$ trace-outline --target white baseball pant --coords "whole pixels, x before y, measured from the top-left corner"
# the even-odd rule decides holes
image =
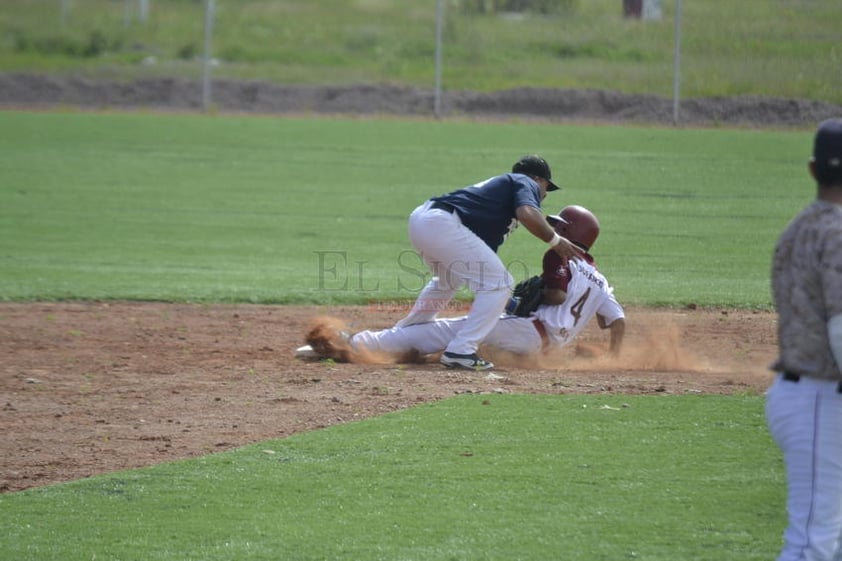
[[[369,330],[356,333],[351,340],[354,346],[377,352],[398,353],[416,351],[426,354],[443,351],[458,333],[462,331],[468,319],[464,316],[456,318],[443,318],[427,322],[376,331]],[[535,326],[533,318],[527,318],[512,316],[501,316],[485,339],[484,343],[512,353],[526,354],[541,351],[543,343],[542,338]]]
[[[412,245],[419,253],[433,275],[418,297],[408,315],[396,323],[397,328],[434,320],[439,311],[446,309],[459,288],[466,285],[475,296],[465,320],[446,347],[447,351],[460,354],[474,354],[479,345],[493,329],[510,296],[513,279],[496,253],[475,234],[463,225],[457,213],[431,208],[431,202],[427,201],[412,212],[409,219],[409,235]]]
[[[787,502],[788,526],[784,534],[785,543],[777,561],[842,561],[840,542],[842,538],[842,395],[838,391],[839,383],[802,376],[798,382],[786,381],[779,374],[766,395],[766,417],[771,434],[783,452],[787,475]]]

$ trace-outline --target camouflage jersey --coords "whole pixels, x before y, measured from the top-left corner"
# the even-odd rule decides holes
[[[772,292],[778,315],[778,337],[779,357],[771,366],[772,370],[790,372],[822,379],[842,380],[840,366],[836,364],[828,341],[827,324],[830,318],[842,313],[842,206],[817,199],[793,219],[780,236],[774,254],[772,269]]]

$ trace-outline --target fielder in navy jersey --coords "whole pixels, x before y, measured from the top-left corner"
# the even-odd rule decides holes
[[[493,329],[511,294],[513,279],[496,253],[508,234],[520,223],[531,233],[548,244],[564,260],[579,258],[579,253],[575,246],[554,231],[545,219],[540,205],[548,191],[558,190],[558,186],[552,182],[549,165],[541,156],[532,155],[523,157],[514,164],[512,172],[496,176],[474,185],[432,198],[415,209],[409,217],[409,236],[413,246],[430,269],[432,276],[418,297],[408,315],[396,323],[397,328],[435,320],[439,311],[446,310],[457,290],[466,285],[474,295],[471,308],[441,356],[441,363],[448,367],[481,370],[493,368],[493,364],[480,358],[476,350]]]

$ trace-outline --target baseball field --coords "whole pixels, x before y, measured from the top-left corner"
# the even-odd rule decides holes
[[[763,392],[770,382],[777,333],[769,286],[771,250],[785,223],[815,196],[806,165],[814,122],[840,110],[839,0],[683,2],[680,126],[671,126],[676,2],[663,2],[664,18],[647,22],[622,17],[620,1],[444,2],[444,119],[431,119],[436,2],[300,0],[218,0],[213,42],[213,104],[200,113],[205,1],[18,0],[0,15],[0,560],[547,561],[647,560],[766,561],[777,556],[785,523],[785,467],[765,425]],[[608,336],[591,324],[574,344],[543,357],[518,357],[484,349],[497,366],[492,372],[446,371],[437,361],[353,363],[296,360],[294,354],[312,323],[328,318],[352,329],[387,327],[404,315],[429,275],[408,242],[406,217],[420,201],[505,171],[527,151],[546,156],[561,190],[546,197],[545,212],[580,203],[595,212],[603,227],[592,254],[627,312],[626,344],[620,358],[603,355]],[[517,281],[539,272],[545,247],[521,227],[499,251]],[[509,6],[548,6],[550,13],[516,14]],[[471,301],[463,292],[446,314],[462,314]]]
[[[769,559],[777,550],[784,521],[783,465],[764,425],[762,405],[775,343],[775,318],[769,307],[768,262],[779,229],[813,194],[806,173],[808,131],[702,130],[496,122],[458,122],[59,112],[0,112],[3,205],[0,209],[0,450],[0,514],[7,532],[0,539],[0,557],[12,559],[679,559]],[[424,279],[406,239],[406,215],[423,199],[506,169],[524,150],[545,154],[563,190],[547,197],[547,210],[580,203],[597,212],[604,228],[593,253],[628,312],[628,345],[619,360],[585,355],[606,341],[593,325],[577,345],[540,359],[492,355],[499,367],[493,374],[446,371],[437,364],[342,364],[292,358],[313,320],[330,315],[355,328],[388,326],[404,313]],[[525,231],[516,231],[500,251],[517,279],[537,271],[544,248]],[[465,293],[450,312],[462,313],[470,300]]]

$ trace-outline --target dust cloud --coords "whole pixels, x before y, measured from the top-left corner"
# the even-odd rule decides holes
[[[484,346],[481,353],[501,368],[554,370],[626,370],[660,372],[682,371],[691,372],[703,372],[712,370],[710,362],[688,348],[685,343],[682,329],[674,324],[667,323],[656,326],[643,326],[640,332],[630,337],[628,333],[619,356],[612,356],[608,351],[607,343],[586,341],[579,342],[538,355],[519,355]],[[352,347],[341,334],[349,329],[343,320],[328,316],[322,316],[314,319],[305,339],[323,358],[358,364],[385,365],[407,363],[424,363],[438,358],[412,353],[397,356]]]

